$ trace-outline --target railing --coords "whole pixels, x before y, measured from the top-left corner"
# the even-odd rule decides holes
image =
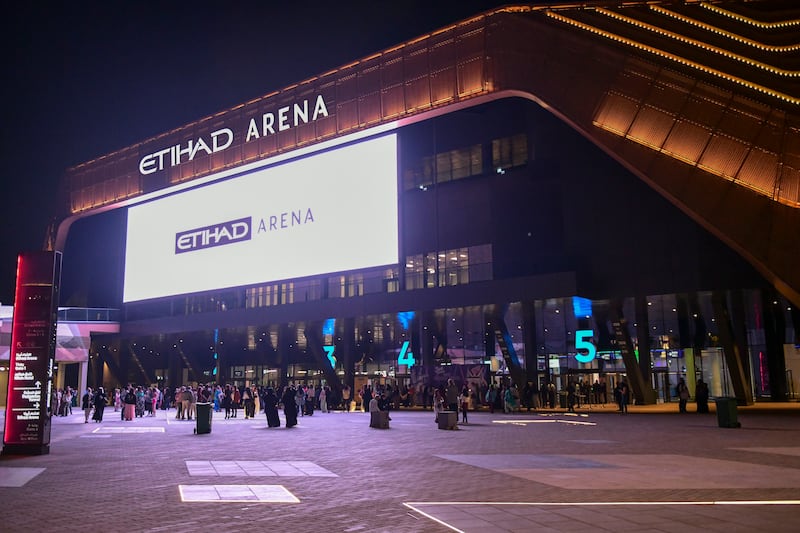
[[[57,316],[59,321],[76,322],[120,322],[120,313],[119,309],[107,308],[89,308],[67,307],[59,308]]]

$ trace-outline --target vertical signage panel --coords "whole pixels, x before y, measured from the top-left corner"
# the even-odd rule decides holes
[[[14,454],[39,455],[49,453],[51,402],[56,341],[57,314],[61,264],[61,252],[28,252],[19,254],[11,340],[10,367],[2,455]]]

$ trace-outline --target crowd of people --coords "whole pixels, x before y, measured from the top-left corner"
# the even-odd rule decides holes
[[[324,413],[334,410],[369,412],[372,399],[372,408],[384,411],[421,405],[423,409],[433,409],[436,419],[441,411],[454,411],[461,414],[462,423],[468,423],[468,412],[484,406],[492,412],[513,413],[532,409],[566,407],[570,412],[584,404],[606,404],[609,399],[605,382],[597,381],[592,385],[587,381],[570,382],[564,390],[557,392],[554,383],[546,383],[539,387],[530,382],[520,389],[515,383],[492,384],[482,389],[467,382],[459,385],[451,378],[442,386],[423,386],[416,390],[413,386],[384,384],[364,385],[355,393],[347,386],[338,391],[327,386],[316,387],[312,384],[290,384],[282,387],[262,386],[239,387],[231,385],[211,385],[168,387],[130,385],[107,392],[101,386],[96,390],[88,388],[80,400],[86,421],[102,422],[105,406],[112,406],[123,421],[131,421],[136,418],[156,416],[158,410],[175,409],[175,420],[192,420],[196,418],[196,403],[211,403],[215,412],[224,412],[226,419],[238,418],[241,410],[245,419],[252,419],[264,412],[270,427],[280,426],[278,410],[283,409],[287,427],[296,426],[298,417],[313,415],[318,410]],[[77,404],[77,393],[68,386],[65,390],[54,391],[51,404],[53,416],[66,416],[72,413],[73,404]],[[619,380],[613,390],[613,400],[620,413],[626,413],[630,399],[630,389],[625,380]],[[699,379],[697,391],[698,412],[708,412],[708,387]],[[686,392],[685,385],[677,387],[681,412],[685,412]]]
[[[225,419],[239,418],[239,412],[243,411],[243,419],[252,419],[261,413],[265,413],[270,427],[279,426],[277,409],[283,407],[288,427],[296,425],[298,416],[311,416],[317,408],[324,413],[347,404],[349,410],[350,396],[348,387],[337,395],[328,386],[316,388],[312,385],[290,385],[276,390],[272,387],[243,387],[200,384],[196,386],[165,387],[132,385],[107,392],[102,386],[94,390],[89,386],[82,397],[81,406],[85,415],[85,421],[102,422],[105,406],[113,406],[115,412],[119,412],[122,421],[131,421],[136,418],[156,416],[157,411],[175,409],[175,420],[195,420],[197,403],[211,403],[215,412],[225,412]],[[71,402],[70,394],[60,392],[54,396],[55,413],[71,413],[68,407],[61,407],[61,402]]]

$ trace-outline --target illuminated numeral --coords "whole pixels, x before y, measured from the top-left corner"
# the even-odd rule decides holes
[[[576,360],[582,363],[589,363],[596,357],[596,348],[590,339],[593,337],[593,330],[577,330],[575,340],[576,356],[575,355]],[[586,354],[579,352],[582,350],[586,350]]]
[[[398,365],[405,365],[409,367],[413,366],[415,364],[415,360],[412,352],[408,351],[408,348],[410,343],[409,341],[405,341],[402,346],[401,350],[398,357]]]
[[[335,368],[336,360],[336,359],[333,355],[333,354],[335,350],[335,346],[323,346],[323,348],[330,363],[332,368]]]

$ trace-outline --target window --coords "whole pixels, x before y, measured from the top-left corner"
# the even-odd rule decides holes
[[[492,279],[492,259],[491,244],[475,246],[408,256],[405,263],[405,270],[406,290],[461,285],[477,281]]]
[[[479,143],[471,146],[439,153],[434,157],[424,157],[417,164],[413,165],[404,172],[404,190],[423,189],[430,185],[464,178],[481,174],[483,170],[483,161],[482,148]]]
[[[494,140],[492,142],[492,165],[494,170],[498,171],[527,164],[528,160],[528,155],[527,136],[524,134],[518,134],[513,136]]]

